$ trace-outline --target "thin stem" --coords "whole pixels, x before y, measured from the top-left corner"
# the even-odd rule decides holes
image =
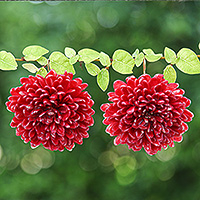
[[[20,58],[15,58],[16,61],[26,61],[24,58],[24,57]],[[93,60],[96,61],[100,61],[100,59],[95,59],[97,60]],[[161,57],[160,59],[165,59],[165,57]],[[200,55],[197,55],[198,58],[200,58]],[[114,59],[110,59],[111,63],[113,60]],[[80,62],[79,60],[78,62]]]
[[[146,72],[146,59],[143,59],[143,74],[147,73]]]
[[[47,67],[48,71],[50,71],[50,60],[48,58],[48,62]]]
[[[146,72],[146,59],[144,59],[143,62],[143,74],[147,73]],[[26,61],[24,58],[24,57],[20,58],[15,58],[16,61]],[[111,63],[110,66],[106,66],[105,69],[109,70],[109,68],[112,64],[113,59],[110,59]],[[45,68],[47,65],[48,72],[50,70],[49,61],[48,59],[48,63],[45,67],[44,65]],[[83,62],[81,61],[76,61],[80,63],[80,67],[82,68],[82,66]],[[165,59],[164,55],[163,57],[159,58],[161,59]],[[97,60],[93,60],[96,61],[100,61],[100,59],[95,59]],[[198,58],[200,58],[200,55],[197,55]]]
[[[165,59],[165,57],[161,57],[160,59]],[[200,58],[200,55],[197,55],[198,58]]]
[[[79,62],[80,67],[83,71],[83,61],[76,61]]]
[[[19,61],[25,61],[24,57],[20,58],[17,58],[14,60]]]

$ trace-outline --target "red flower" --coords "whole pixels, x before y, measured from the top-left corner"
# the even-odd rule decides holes
[[[9,97],[9,100],[6,104],[9,111],[14,112],[15,115],[11,123],[11,127],[17,127],[16,131],[16,135],[21,137],[22,140],[27,144],[30,140],[31,147],[35,148],[41,144],[46,148],[50,150],[57,150],[62,151],[65,149],[72,150],[76,143],[81,145],[83,142],[83,138],[88,138],[89,136],[87,132],[94,122],[92,116],[95,111],[91,108],[94,103],[89,94],[83,90],[87,87],[87,83],[82,83],[82,79],[78,78],[72,80],[73,74],[65,72],[63,75],[59,75],[52,69],[46,76],[45,78],[39,75],[20,79],[22,86],[16,88],[12,88],[10,92],[12,96]]]
[[[135,151],[139,151],[143,147],[148,154],[153,155],[157,153],[162,148],[166,149],[168,145],[173,148],[175,142],[182,142],[182,134],[188,130],[188,125],[184,122],[190,122],[193,117],[193,113],[186,109],[190,104],[192,102],[187,98],[183,96],[184,90],[178,88],[178,83],[168,83],[168,81],[163,78],[163,75],[159,74],[156,75],[152,78],[146,74],[139,77],[138,79],[133,76],[127,78],[125,83],[119,80],[115,81],[114,86],[115,92],[108,93],[109,98],[108,100],[114,102],[112,103],[102,104],[101,109],[105,112],[104,116],[105,118],[103,122],[105,125],[109,125],[106,130],[111,136],[117,136],[114,141],[115,145],[122,144],[127,144],[129,148]]]

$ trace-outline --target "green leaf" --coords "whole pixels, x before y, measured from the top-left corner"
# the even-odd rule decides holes
[[[113,55],[113,59],[112,66],[114,70],[122,74],[130,74],[134,72],[132,72],[135,62],[133,58],[127,51],[121,50],[116,50]]]
[[[47,74],[47,70],[43,67],[42,66],[36,74],[37,76],[38,74],[44,77],[45,78]]]
[[[81,56],[77,55],[73,57],[72,56],[69,60],[69,63],[72,65],[76,63],[79,59],[79,57]]]
[[[147,60],[147,61],[152,62],[158,61],[162,56],[162,54],[155,54],[152,49],[145,49],[142,51],[146,54],[145,57]]]
[[[24,49],[23,52],[22,52],[25,57],[24,57],[26,61],[34,61],[38,59],[42,56],[49,52],[48,50],[40,46],[36,45],[31,45],[33,46],[29,46]]]
[[[177,59],[176,57],[176,53],[171,49],[167,47],[165,47],[164,52],[165,59],[167,63],[175,64]]]
[[[144,59],[144,54],[142,52],[138,54],[135,58],[135,62],[137,67],[139,67],[142,63]]]
[[[85,66],[87,70],[90,75],[95,76],[100,72],[100,68],[96,65],[92,63],[87,63],[89,64],[85,64]]]
[[[41,65],[44,66],[48,64],[48,62],[47,58],[46,58],[42,56],[42,58],[41,56],[38,60],[37,58],[37,62]]]
[[[136,49],[132,55],[133,59],[134,58],[139,54],[139,49]]]
[[[22,67],[32,73],[36,73],[39,69],[33,64],[31,63],[26,63],[22,64]]]
[[[100,57],[99,55],[100,63],[104,66],[110,66],[111,62],[110,63],[110,58],[106,53],[102,52],[100,52]]]
[[[63,53],[59,52],[54,52],[50,55],[49,60],[50,58],[50,68],[55,70],[58,74],[64,74],[66,70],[68,73],[71,72],[74,74],[75,74],[75,71],[73,65],[72,66],[69,62],[69,60]]]
[[[178,69],[185,73],[190,74],[196,74],[200,73],[200,63],[198,58],[196,54],[191,50],[187,48],[183,48],[178,52],[177,57],[176,65]]]
[[[79,51],[78,54],[80,55],[80,59],[78,60],[85,62],[85,63],[89,63],[97,59],[98,59],[100,54],[96,51],[91,49],[83,49]]]
[[[65,55],[69,58],[70,58],[76,55],[76,51],[72,48],[66,47],[65,50]]]
[[[97,78],[97,82],[100,88],[104,91],[107,89],[109,82],[109,73],[107,69],[103,68],[104,69],[100,69],[102,70],[98,73]]]
[[[16,70],[18,65],[16,61],[15,62],[15,58],[10,52],[2,51],[0,53],[0,69],[3,70]]]
[[[176,72],[174,68],[170,65],[167,65],[165,69],[164,70],[163,75],[164,73],[164,78],[166,81],[167,79],[169,83],[174,83],[176,80]]]

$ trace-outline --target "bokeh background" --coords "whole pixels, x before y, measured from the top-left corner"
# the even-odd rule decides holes
[[[113,146],[113,139],[105,131],[105,126],[101,123],[103,115],[99,108],[102,103],[107,102],[107,95],[98,88],[95,78],[87,74],[85,69],[76,65],[77,72],[76,77],[82,77],[85,82],[89,83],[88,91],[95,100],[95,125],[89,129],[90,138],[85,140],[82,146],[77,145],[72,152],[50,152],[42,147],[32,150],[29,144],[24,144],[20,138],[15,136],[15,130],[9,126],[13,114],[7,111],[5,105],[11,88],[19,85],[19,78],[30,74],[19,65],[18,70],[10,72],[0,71],[0,200],[56,200],[60,199],[87,200],[173,200],[200,200],[200,94],[199,89],[200,75],[186,75],[177,70],[180,87],[186,90],[186,96],[192,100],[191,110],[195,115],[194,119],[189,125],[189,131],[185,133],[183,142],[170,149],[161,152],[154,156],[147,155],[143,150],[139,152],[132,152],[125,146]],[[75,48],[77,50],[87,47],[106,52],[111,56],[116,49],[124,49],[132,53],[136,49],[151,48],[157,53],[162,53],[165,46],[169,47],[177,51],[183,47],[187,47],[199,54],[198,44],[200,36],[200,2],[109,2],[96,1],[92,2],[0,2],[0,50],[11,51],[18,59],[22,56],[21,51],[28,45],[37,44],[43,46],[52,52],[56,50],[63,51],[66,46]],[[165,61],[160,61],[147,65],[147,72],[152,75],[162,72],[166,65]],[[113,81],[117,79],[125,80],[125,76],[119,74],[110,69],[110,76],[111,82],[107,91],[111,91]],[[134,74],[137,78],[142,73],[142,69],[135,67]]]

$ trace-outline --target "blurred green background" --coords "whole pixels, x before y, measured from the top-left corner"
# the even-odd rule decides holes
[[[99,108],[102,103],[107,102],[107,95],[100,90],[96,83],[95,78],[87,74],[85,69],[81,69],[78,64],[76,77],[82,77],[85,82],[89,83],[88,91],[95,100],[95,125],[89,129],[90,139],[85,139],[82,146],[77,145],[72,152],[50,152],[42,147],[32,150],[29,144],[24,144],[20,138],[15,136],[15,130],[9,126],[13,114],[6,110],[5,103],[9,95],[10,88],[18,86],[20,77],[30,74],[19,66],[18,71],[6,72],[0,72],[0,200],[55,200],[59,199],[88,200],[166,200],[170,199],[175,200],[200,200],[200,195],[200,105],[200,94],[199,89],[200,75],[186,75],[177,70],[180,87],[186,90],[186,96],[192,100],[191,110],[195,115],[194,119],[190,124],[189,132],[185,133],[183,142],[168,150],[162,151],[155,156],[148,156],[144,151],[136,152],[129,151],[126,146],[113,146],[113,139],[105,131],[105,126],[101,123],[103,115]],[[109,2],[95,1],[93,2],[0,2],[0,50],[11,51],[18,59],[22,56],[21,51],[28,45],[37,44],[43,46],[52,52],[56,50],[63,51],[66,46],[75,48],[77,50],[87,47],[106,52],[111,56],[116,49],[124,49],[132,53],[136,49],[151,48],[157,53],[163,52],[165,45],[177,51],[183,47],[187,47],[200,54],[197,46],[200,38],[200,2]],[[147,65],[147,72],[152,75],[162,72],[166,64],[163,60]],[[117,79],[125,80],[125,76],[119,74],[110,69],[111,82],[107,91],[111,91],[113,81]],[[143,70],[134,68],[134,75],[138,77]]]

